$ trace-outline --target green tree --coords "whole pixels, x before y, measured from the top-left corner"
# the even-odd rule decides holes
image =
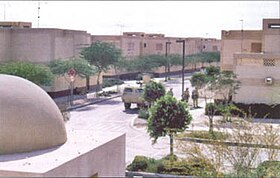
[[[144,73],[145,72],[151,72],[156,68],[165,66],[165,72],[170,71],[170,67],[175,65],[179,65],[182,63],[181,59],[179,55],[172,54],[167,56],[161,55],[151,55],[139,56],[133,59],[133,62],[131,62],[131,60],[123,60],[121,66],[129,71]]]
[[[18,76],[26,79],[38,85],[42,85],[49,86],[51,85],[54,77],[52,73],[49,68],[43,65],[38,64],[34,64],[30,62],[22,61],[16,61],[18,62],[14,62],[4,63],[0,65],[0,73],[2,74],[6,74]]]
[[[231,71],[222,71],[217,75],[215,75],[215,80],[214,80],[210,83],[209,88],[210,90],[215,91],[215,93],[220,95],[221,96],[222,96],[223,101],[225,104],[229,104],[229,103],[232,99],[232,97],[240,87],[240,81],[237,80],[237,76]]]
[[[90,66],[87,60],[82,59],[70,58],[72,59],[62,60],[54,60],[50,62],[48,66],[49,66],[53,74],[58,75],[64,76],[69,74],[68,73],[69,69],[74,68],[76,72],[76,74],[82,78],[93,75],[97,72],[97,70],[94,66]]]
[[[154,105],[149,109],[150,115],[148,119],[148,132],[150,136],[150,137],[154,138],[154,142],[156,142],[158,138],[164,136],[169,135],[170,139],[170,155],[173,155],[173,136],[178,132],[184,131],[190,123],[190,121],[193,119],[188,110],[188,107],[186,103],[181,101],[177,101],[176,98],[170,95],[165,95],[156,101]]]
[[[147,85],[145,85],[143,96],[144,99],[148,102],[149,102],[149,105],[153,104],[156,100],[165,95],[165,88],[162,83],[158,83],[154,81],[150,81]]]
[[[213,62],[219,62],[220,60],[220,52],[203,52],[201,53],[200,53],[189,55],[186,57],[186,60],[191,63],[195,65],[195,70],[196,68],[196,63],[202,63],[202,65],[205,63],[209,63],[209,64]]]
[[[199,88],[197,89],[201,89],[206,86],[208,82],[208,78],[207,75],[199,72],[194,74],[193,74],[190,81],[192,85],[193,86]]]
[[[83,49],[81,53],[81,56],[85,59],[92,65],[96,66],[97,68],[97,75],[98,73],[97,82],[97,86],[100,87],[100,78],[101,72],[105,72],[111,67],[112,67],[118,63],[122,58],[121,50],[119,49],[114,45],[112,43],[102,42],[97,41],[97,42],[92,43],[91,46],[88,47]]]

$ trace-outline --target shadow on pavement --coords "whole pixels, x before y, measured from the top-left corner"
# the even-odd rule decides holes
[[[139,108],[133,108],[129,109],[123,110],[124,113],[129,114],[137,114],[139,110]]]
[[[95,108],[93,105],[89,105],[87,106],[75,109],[75,111],[80,112],[92,110]]]
[[[118,104],[122,103],[122,101],[110,100],[106,100],[108,101],[100,102],[96,103],[96,105],[118,105]]]

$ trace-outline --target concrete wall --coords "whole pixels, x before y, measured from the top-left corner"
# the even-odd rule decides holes
[[[280,60],[277,61],[277,65],[274,67],[267,67],[263,66],[262,59],[251,59],[250,63],[246,63],[240,64],[236,66],[236,72],[238,79],[241,83],[241,88],[237,91],[237,95],[235,95],[234,100],[235,102],[248,104],[251,103],[262,103],[271,104],[280,103],[280,75],[278,75],[280,70]],[[272,85],[265,83],[265,78],[270,77],[274,80]]]
[[[125,148],[126,142],[124,133],[110,132],[104,132],[88,130],[75,130],[70,127],[67,131],[67,136],[68,138],[66,143],[58,147],[30,152],[5,155],[0,155],[0,176],[3,177],[80,177],[125,177]]]
[[[279,29],[280,23],[280,19],[264,19],[263,22],[263,36],[262,40],[263,46],[263,51],[266,53],[280,53],[280,27]],[[270,26],[271,24],[276,25],[278,25],[278,29],[276,28],[271,28]]]
[[[123,56],[131,58],[141,55],[149,55],[156,54],[165,55],[166,49],[166,42],[172,42],[168,47],[168,54],[178,54],[182,55],[182,43],[176,43],[176,40],[181,39],[186,39],[185,55],[196,54],[205,51],[205,52],[216,51],[220,51],[221,47],[221,41],[216,39],[190,38],[166,37],[162,34],[146,34],[142,32],[124,32],[122,36],[102,36],[92,35],[92,42],[96,41],[100,41],[109,42],[114,44],[122,50]],[[133,50],[128,48],[129,43],[133,43]],[[217,50],[212,48],[217,45]],[[160,45],[163,48],[159,48]]]
[[[21,28],[6,28],[4,29],[0,29],[0,38],[4,40],[0,40],[0,62],[14,61],[18,61],[20,60],[34,62],[32,63],[47,64],[53,60],[65,59],[80,56],[80,51],[91,44],[91,35],[84,31],[67,30],[59,29],[46,29],[42,28],[38,29],[34,28],[29,29]],[[63,90],[67,90],[69,83],[62,77],[56,77],[51,87],[44,87],[45,90],[49,92],[55,92]],[[85,87],[86,85],[85,79],[77,78],[76,83],[76,87]],[[91,77],[90,85],[97,85],[96,77]]]
[[[236,53],[250,53],[251,51],[252,43],[261,43],[262,39],[262,31],[242,31],[233,30],[229,31],[222,31],[221,54],[221,69],[224,70],[234,70],[234,65],[235,67],[233,55]],[[241,50],[242,47],[242,52]]]

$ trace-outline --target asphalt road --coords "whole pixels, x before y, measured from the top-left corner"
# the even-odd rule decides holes
[[[70,121],[66,122],[66,127],[72,129],[85,129],[102,131],[109,132],[121,132],[126,133],[126,164],[130,163],[136,155],[143,155],[156,158],[160,158],[166,156],[169,152],[169,137],[163,137],[158,139],[157,143],[152,144],[152,140],[149,136],[146,130],[146,127],[134,127],[133,123],[138,114],[138,110],[136,109],[136,105],[132,105],[131,110],[125,110],[122,102],[120,97],[114,99],[91,105],[78,109],[71,111],[71,116]],[[179,78],[166,82],[166,89],[173,88],[174,96],[180,98],[181,94],[181,82]],[[190,82],[186,79],[185,83],[185,87],[188,86],[190,87]]]

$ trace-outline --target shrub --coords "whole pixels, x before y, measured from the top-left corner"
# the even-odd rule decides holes
[[[120,85],[124,83],[125,82],[121,80],[116,78],[105,78],[103,79],[102,88],[110,87],[116,85]]]
[[[140,108],[138,115],[139,118],[148,119],[149,115],[148,109],[144,108]]]
[[[256,172],[257,172],[258,177],[280,177],[280,161],[265,161],[258,165]]]
[[[218,173],[216,170],[214,165],[213,165],[208,161],[204,159],[191,158],[191,159],[186,160],[186,161],[188,164],[190,170],[189,175],[193,176],[204,177],[215,177],[219,174]]]
[[[145,171],[147,169],[149,160],[147,157],[143,156],[135,156],[135,157],[132,163],[128,166],[128,170],[131,171]]]

